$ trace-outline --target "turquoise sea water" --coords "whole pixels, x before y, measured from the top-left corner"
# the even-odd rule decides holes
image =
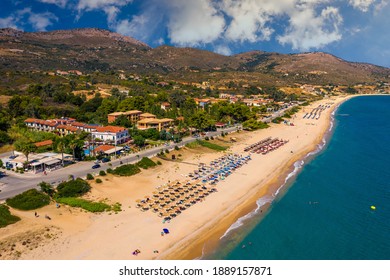
[[[364,96],[354,98],[342,104],[335,113],[334,130],[325,148],[306,164],[290,185],[286,187],[287,191],[278,195],[261,221],[258,214],[251,214],[252,218],[243,223],[244,225],[231,231],[221,239],[221,244],[217,250],[211,254],[204,256],[205,259],[292,260],[351,260],[390,259],[390,96]],[[376,211],[370,209],[372,205],[376,205]]]

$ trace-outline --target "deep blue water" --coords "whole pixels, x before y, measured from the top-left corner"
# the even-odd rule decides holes
[[[315,156],[315,158],[306,164],[284,194],[277,197],[262,220],[254,225],[241,227],[222,239],[222,244],[212,256],[205,256],[206,259],[243,259],[258,260],[262,259],[277,260],[351,260],[390,259],[390,96],[364,96],[354,98],[342,104],[336,112],[334,131],[324,150]],[[370,209],[372,205],[376,206],[376,211]]]

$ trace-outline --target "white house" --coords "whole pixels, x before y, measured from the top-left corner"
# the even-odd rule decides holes
[[[127,142],[129,139],[129,134],[127,129],[123,127],[115,126],[105,126],[103,127],[96,127],[96,130],[91,132],[93,139],[99,139],[106,143],[110,143],[119,144]]]

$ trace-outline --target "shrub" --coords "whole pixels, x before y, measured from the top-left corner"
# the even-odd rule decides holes
[[[103,170],[102,169],[99,173],[100,176],[106,176],[106,172]]]
[[[167,148],[165,151],[166,154],[169,154],[169,150]]]
[[[161,161],[157,161],[157,165],[162,165]]]
[[[209,139],[214,140],[214,137],[212,136],[209,137],[211,138]]]
[[[177,152],[180,148],[178,146],[175,146],[174,148]]]
[[[116,203],[114,205],[113,204],[111,209],[115,212],[119,212],[122,211],[121,207],[122,205],[118,202]]]
[[[213,150],[220,151],[224,151],[228,148],[223,146],[222,146],[212,143],[204,141],[198,140],[197,142],[202,146]]]
[[[111,174],[113,171],[113,169],[111,168],[109,168],[105,171],[109,174]]]
[[[87,180],[93,180],[94,178],[92,174],[88,173],[86,177]]]
[[[113,170],[113,174],[115,175],[122,176],[131,176],[136,174],[140,172],[141,171],[138,166],[131,164],[126,164],[128,165],[124,165],[120,166]]]
[[[0,167],[3,167],[3,162],[0,158]]]
[[[34,189],[32,189],[24,192],[12,198],[7,199],[6,202],[8,205],[16,209],[23,210],[30,210],[37,209],[49,204],[50,202],[50,197],[47,195]]]
[[[84,199],[71,197],[66,197],[68,198],[61,198],[57,199],[57,202],[60,203],[68,205],[72,207],[77,207],[81,208],[90,212],[102,212],[106,211],[111,210],[111,206],[107,204],[100,202],[92,202]]]
[[[46,182],[42,182],[38,184],[38,185],[43,193],[45,193],[51,197],[55,192],[54,188],[48,183]]]
[[[153,167],[157,164],[150,159],[146,157],[143,157],[136,165],[141,168],[146,169],[150,168],[148,167]]]
[[[206,141],[209,141],[210,139],[207,135],[205,138]]]
[[[58,198],[65,197],[77,197],[82,195],[90,191],[90,186],[88,182],[80,178],[75,179],[77,180],[73,180],[66,182],[60,183],[57,187],[57,196]]]
[[[99,178],[98,177],[95,181],[95,182],[100,184],[101,182],[102,184],[102,180]]]
[[[20,218],[11,214],[8,206],[1,204],[0,205],[0,228],[7,226],[7,225],[15,223],[20,220]]]

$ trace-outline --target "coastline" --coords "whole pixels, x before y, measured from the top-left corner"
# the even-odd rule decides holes
[[[199,153],[187,160],[193,165],[164,162],[159,171],[147,170],[129,179],[108,176],[102,185],[93,184],[92,198],[96,200],[107,198],[112,202],[119,201],[123,206],[123,211],[116,215],[103,214],[95,215],[64,206],[57,210],[52,204],[41,210],[47,212],[54,218],[52,222],[31,218],[31,212],[12,211],[23,219],[23,223],[13,225],[1,230],[2,236],[10,235],[14,231],[22,231],[27,225],[57,227],[60,232],[56,238],[22,254],[21,259],[192,259],[199,258],[204,250],[209,251],[217,246],[220,238],[240,218],[255,210],[258,206],[256,202],[261,198],[274,195],[285,182],[286,177],[294,170],[294,163],[301,160],[318,147],[329,130],[331,115],[338,105],[354,96],[345,96],[330,100],[319,100],[308,107],[312,107],[328,102],[334,102],[331,108],[326,110],[318,121],[301,119],[306,108],[297,113],[293,121],[297,126],[273,125],[267,129],[241,135],[243,139],[231,147],[231,152],[242,153],[243,147],[270,136],[291,140],[287,145],[265,156],[253,154],[253,160],[218,185],[218,193],[212,195],[203,202],[195,205],[173,220],[167,225],[163,225],[156,214],[149,212],[141,212],[134,207],[136,198],[141,198],[155,190],[155,186],[183,178],[183,174],[190,172],[198,162],[208,162],[224,154],[220,152]],[[171,234],[161,237],[160,232],[163,227],[170,227]],[[138,256],[131,256],[131,251],[138,248],[143,252]],[[260,208],[266,213],[270,203],[267,203]],[[152,252],[158,248],[158,255]]]
[[[280,170],[276,170],[274,176],[267,181],[263,187],[259,187],[258,192],[253,194],[248,192],[245,202],[227,216],[222,218],[217,222],[218,226],[205,228],[194,237],[182,241],[176,246],[182,248],[180,251],[173,248],[162,257],[169,260],[184,259],[188,260],[200,258],[206,254],[216,249],[221,239],[232,231],[242,226],[242,224],[236,227],[232,228],[233,223],[240,222],[240,218],[245,220],[252,218],[246,216],[259,215],[260,209],[262,213],[261,221],[266,214],[272,202],[277,196],[282,195],[289,189],[285,187],[291,182],[291,180],[296,176],[306,163],[312,159],[319,152],[325,147],[332,134],[334,126],[334,120],[333,116],[340,105],[350,99],[361,95],[350,95],[343,98],[331,108],[332,110],[326,114],[327,125],[322,127],[322,131],[317,136],[315,140],[305,149],[291,157]],[[272,200],[268,200],[261,206],[256,203],[261,199],[272,196]],[[295,164],[299,162],[300,166],[296,169]],[[206,242],[208,247],[205,248]]]

